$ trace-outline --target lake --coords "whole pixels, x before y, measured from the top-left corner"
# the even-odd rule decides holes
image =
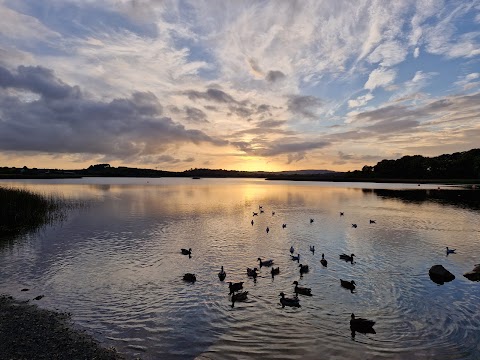
[[[262,179],[199,179],[173,178],[151,179],[86,178],[55,180],[0,180],[1,184],[82,201],[88,205],[70,211],[65,220],[0,247],[0,290],[19,299],[29,299],[41,294],[46,296],[37,303],[46,308],[70,312],[75,323],[92,334],[106,346],[113,346],[130,358],[155,359],[356,359],[480,359],[480,283],[467,280],[461,275],[480,262],[480,192],[436,185],[266,181]],[[279,293],[293,297],[293,281],[311,289],[312,297],[299,295],[301,308],[281,307]],[[349,323],[351,312],[374,321],[376,334],[351,333]],[[428,269],[440,263],[457,277],[451,282],[439,285],[429,280]],[[227,281],[243,281],[249,299],[231,306]],[[259,267],[258,257],[272,260],[281,273],[272,279],[269,267],[259,268],[257,282],[246,276],[246,268]],[[300,255],[300,263],[309,265],[309,272],[300,277],[298,263],[290,259],[290,246]],[[340,279],[354,280],[357,286],[353,293],[340,286]],[[341,253],[356,254],[354,264],[338,259]],[[197,274],[195,284],[184,282],[181,277],[188,272]],[[217,275],[222,265],[228,275],[223,283]],[[180,253],[181,248],[192,248],[191,258]],[[457,254],[446,255],[446,246],[457,249]],[[319,263],[323,252],[328,263],[326,268]],[[308,250],[315,245],[315,254]]]

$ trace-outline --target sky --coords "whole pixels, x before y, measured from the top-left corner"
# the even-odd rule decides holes
[[[172,1],[164,0],[0,0],[0,166],[78,169],[97,163],[177,171],[195,168],[278,171],[304,169],[355,170],[382,160],[417,154],[432,156],[477,148],[480,143],[480,0],[456,1],[277,0],[273,1],[213,0]]]

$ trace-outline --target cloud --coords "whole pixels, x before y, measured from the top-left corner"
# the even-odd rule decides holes
[[[418,58],[420,54],[420,50],[419,47],[416,47],[414,50],[413,56],[415,57],[413,58]]]
[[[287,103],[289,111],[295,114],[299,114],[308,118],[312,119],[317,117],[316,113],[317,109],[323,105],[323,101],[315,96],[307,96],[293,95],[295,96],[290,96]]]
[[[348,103],[348,107],[351,108],[356,107],[360,107],[365,105],[371,100],[375,97],[373,96],[370,92],[366,94],[358,97],[355,99],[349,100]]]
[[[119,158],[150,155],[161,153],[170,145],[210,143],[219,146],[227,145],[226,141],[211,137],[200,130],[190,130],[168,118],[162,116],[163,107],[153,93],[145,92],[137,92],[126,98],[116,98],[110,101],[100,101],[86,97],[78,86],[70,86],[54,76],[53,71],[40,67],[20,67],[14,73],[0,66],[0,87],[4,89],[0,94],[1,119],[0,124],[0,149],[10,151],[34,151],[46,153],[73,153],[102,154]],[[11,89],[19,91],[26,90],[36,93],[37,97],[34,101],[22,101],[21,97],[11,95]]]
[[[376,47],[374,51],[369,55],[367,59],[372,63],[379,63],[380,66],[389,67],[398,64],[404,61],[406,57],[408,52],[406,46],[397,41],[392,41],[383,43]]]
[[[378,87],[384,87],[384,88],[393,83],[396,77],[396,71],[392,69],[378,68],[371,72],[367,81],[364,86],[364,89],[371,90],[371,91]]]
[[[185,95],[187,95],[190,100],[196,100],[200,99],[214,102],[219,103],[235,104],[238,102],[234,98],[222,90],[210,88],[205,91],[206,92],[201,92],[193,90],[185,91]]]
[[[285,74],[283,72],[279,71],[269,71],[266,76],[266,80],[269,82],[276,82],[281,80],[285,78]]]
[[[184,108],[186,115],[186,119],[189,120],[187,121],[208,123],[207,116],[203,111],[197,108],[186,106]]]

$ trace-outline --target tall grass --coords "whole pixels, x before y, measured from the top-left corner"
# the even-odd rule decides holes
[[[62,198],[58,196],[38,194],[28,190],[11,188],[0,187],[0,240],[13,237],[37,230],[43,226],[58,220],[65,216],[64,209],[70,206]]]

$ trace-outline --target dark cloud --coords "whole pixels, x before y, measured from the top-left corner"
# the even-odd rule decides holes
[[[304,153],[307,151],[323,148],[331,144],[325,141],[317,141],[295,142],[284,142],[278,139],[277,141],[270,143],[268,147],[264,149],[259,150],[257,154],[264,156],[274,156],[284,154],[288,154],[292,155],[300,153]]]
[[[370,131],[374,133],[384,134],[389,133],[398,133],[406,131],[419,126],[420,122],[416,120],[385,120],[377,122],[373,125],[367,126],[362,129],[365,130]]]
[[[259,113],[269,112],[271,107],[269,105],[265,104],[263,104],[259,105],[256,109],[258,114]]]
[[[283,120],[277,120],[270,119],[262,121],[261,121],[256,124],[258,128],[268,128],[279,127],[286,124],[287,121]]]
[[[280,71],[269,71],[266,76],[266,80],[269,82],[276,82],[281,80],[285,78],[286,77],[284,73]]]
[[[340,151],[338,153],[338,159],[333,162],[334,164],[339,165],[340,165],[353,162],[358,163],[375,163],[380,161],[388,157],[388,158],[392,158],[391,156],[371,155],[361,155],[347,154]]]
[[[2,109],[0,121],[0,150],[27,151],[54,153],[74,153],[103,154],[107,156],[115,156],[120,158],[153,154],[164,151],[169,145],[183,143],[200,143],[205,142],[217,145],[227,145],[226,141],[210,137],[202,131],[186,129],[183,125],[176,123],[170,118],[162,116],[162,107],[155,95],[149,92],[137,92],[126,98],[119,98],[108,101],[93,100],[85,97],[77,86],[69,86],[56,77],[51,70],[40,67],[29,67],[20,66],[15,73],[0,67],[0,109]],[[7,91],[2,91],[1,88],[13,88],[17,90],[26,90],[37,95],[34,101],[26,101],[21,97],[13,96]]]
[[[251,57],[248,61],[249,64],[251,68],[254,72],[258,74],[262,74],[262,71],[256,60],[252,58]]]
[[[317,116],[315,110],[323,105],[322,100],[316,97],[312,96],[303,96],[293,95],[295,96],[290,96],[287,103],[289,111],[293,113],[302,115],[308,118],[316,118]]]
[[[184,108],[186,115],[186,119],[190,121],[197,122],[201,122],[208,123],[207,116],[203,111],[197,108],[186,106]]]
[[[204,92],[201,92],[193,90],[189,90],[183,93],[191,100],[196,100],[201,99],[209,101],[218,102],[216,103],[236,104],[237,102],[233,97],[221,90],[217,89],[208,89]]]

